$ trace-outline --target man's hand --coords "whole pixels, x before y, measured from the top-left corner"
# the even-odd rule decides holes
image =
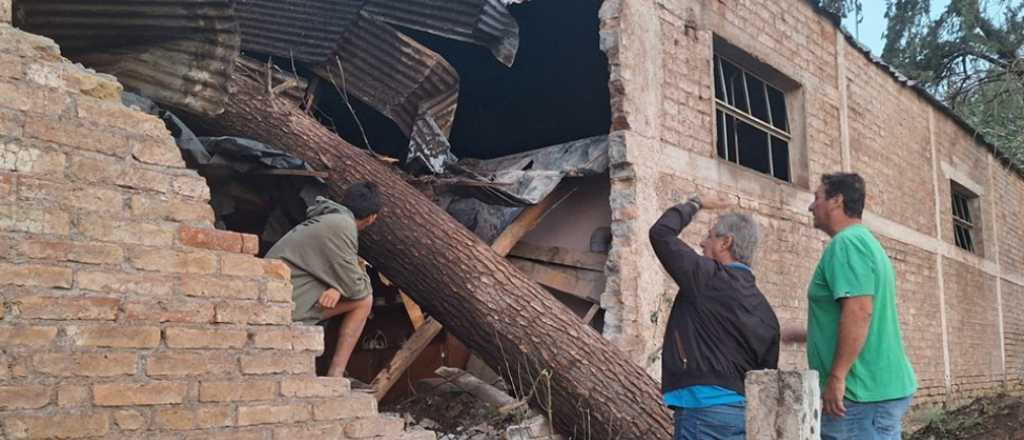
[[[319,304],[322,308],[326,309],[330,309],[336,306],[340,300],[341,296],[340,292],[333,288],[329,288],[322,293],[319,299]]]
[[[846,413],[846,409],[843,401],[845,393],[845,378],[830,373],[825,388],[822,392],[822,405],[824,413],[837,417],[844,417]]]
[[[732,198],[727,198],[712,194],[702,194],[700,197],[701,203],[704,209],[713,210],[730,208],[736,205],[736,201]]]

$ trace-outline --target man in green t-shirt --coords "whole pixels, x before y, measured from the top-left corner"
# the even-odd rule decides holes
[[[906,412],[917,386],[915,376],[903,346],[896,303],[895,275],[892,264],[878,240],[861,222],[865,196],[865,184],[862,177],[853,173],[824,174],[809,209],[813,214],[814,226],[832,237],[822,255],[808,288],[807,356],[810,368],[819,371],[823,406],[822,439],[901,439],[901,418]]]

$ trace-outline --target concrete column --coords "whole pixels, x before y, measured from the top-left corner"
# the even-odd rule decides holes
[[[763,440],[820,440],[821,402],[817,371],[811,370],[784,371],[776,370],[760,370],[748,372],[745,382],[747,403],[746,412],[747,438]]]
[[[0,0],[0,24],[10,24],[12,21],[12,0]]]

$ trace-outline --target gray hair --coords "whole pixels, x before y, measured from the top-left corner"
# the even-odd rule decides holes
[[[744,264],[750,265],[756,252],[760,237],[760,229],[758,223],[751,215],[742,213],[726,213],[719,216],[712,230],[713,234],[718,237],[724,237],[728,236],[733,238],[733,244],[730,250],[732,257]]]

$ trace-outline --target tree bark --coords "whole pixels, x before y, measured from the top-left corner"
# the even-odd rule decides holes
[[[269,95],[258,74],[239,66],[232,79],[226,111],[218,116],[194,121],[206,135],[245,136],[283,149],[330,173],[329,193],[337,198],[350,183],[363,180],[375,182],[382,188],[383,209],[377,222],[360,234],[360,255],[404,289],[413,299],[497,371],[502,372],[518,395],[532,395],[531,404],[544,413],[552,412],[554,425],[563,433],[576,439],[670,439],[673,425],[668,411],[662,406],[658,384],[639,367],[544,290],[379,161],[335,135],[287,99]]]

